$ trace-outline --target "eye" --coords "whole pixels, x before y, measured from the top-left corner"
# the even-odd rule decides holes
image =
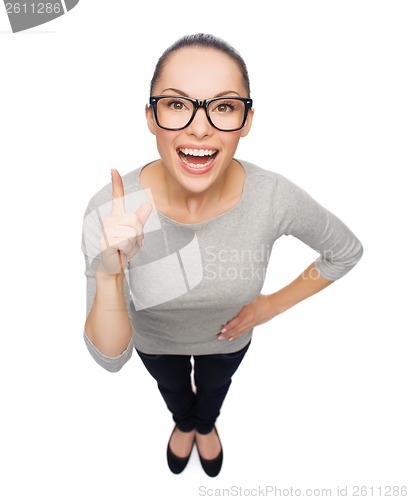
[[[176,111],[182,111],[188,108],[184,102],[185,101],[177,100],[166,100],[166,107],[171,110]]]
[[[215,107],[213,111],[219,113],[227,113],[232,112],[236,110],[236,106],[234,102],[230,101],[225,101],[227,102],[218,102]]]

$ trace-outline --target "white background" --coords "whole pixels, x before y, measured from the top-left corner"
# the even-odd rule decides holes
[[[409,485],[408,426],[407,213],[407,189],[409,114],[409,7],[406,1],[271,1],[260,1],[152,2],[85,0],[56,21],[13,35],[2,6],[0,16],[0,43],[1,287],[1,468],[0,497],[6,499],[192,499],[216,493],[215,488],[247,489],[270,486],[282,488],[331,488],[334,497],[339,487],[366,486]],[[196,452],[182,476],[173,476],[166,467],[165,449],[173,424],[155,384],[135,355],[118,374],[107,373],[92,360],[82,339],[85,310],[84,262],[80,247],[83,212],[90,197],[110,180],[110,167],[125,173],[158,157],[153,136],[146,129],[144,110],[154,65],[164,49],[181,35],[202,31],[221,36],[237,48],[248,64],[256,113],[252,132],[241,143],[236,156],[288,176],[341,218],[360,237],[366,252],[357,267],[341,281],[256,330],[252,346],[235,377],[218,422],[225,453],[222,474],[211,480],[202,472]],[[263,292],[270,293],[296,277],[316,256],[299,241],[287,237],[276,243]]]

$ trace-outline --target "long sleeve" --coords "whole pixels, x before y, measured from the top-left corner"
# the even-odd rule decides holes
[[[102,218],[99,209],[94,207],[90,204],[87,209],[84,218],[82,237],[82,250],[84,254],[85,260],[86,292],[86,317],[88,317],[94,301],[96,290],[96,286],[95,269],[98,262],[99,248],[99,242],[101,234]],[[108,371],[113,372],[118,372],[132,356],[133,348],[133,340],[132,337],[125,351],[116,357],[108,357],[101,353],[88,337],[84,328],[83,337],[86,345],[93,359],[102,367]],[[129,315],[129,306],[131,298],[127,279],[124,279],[124,296]]]
[[[332,281],[339,279],[349,272],[359,261],[363,253],[363,247],[360,241],[350,229],[336,216],[317,202],[305,191],[284,177],[279,174],[277,196],[275,200],[275,212],[280,220],[281,234],[291,235],[297,238],[319,253],[320,255],[315,261],[315,267],[321,276]]]

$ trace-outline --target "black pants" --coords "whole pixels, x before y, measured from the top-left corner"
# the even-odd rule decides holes
[[[192,364],[190,355],[148,355],[136,350],[145,366],[155,380],[168,408],[173,416],[173,420],[181,431],[188,432],[195,429],[202,434],[206,434],[211,431],[220,412],[221,407],[231,383],[231,377],[237,369],[249,347],[250,341],[244,348],[234,353],[194,356],[194,383],[197,391],[193,390],[191,380]]]

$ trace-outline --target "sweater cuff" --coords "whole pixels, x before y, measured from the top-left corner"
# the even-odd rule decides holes
[[[94,360],[103,368],[110,372],[118,372],[131,357],[133,350],[133,341],[132,337],[127,347],[123,353],[118,356],[114,357],[110,357],[105,355],[101,353],[91,341],[84,330],[83,335],[84,340],[89,351]]]
[[[314,265],[317,270],[322,277],[331,281],[335,281],[341,278],[347,274],[358,263],[362,256],[363,252],[363,248],[360,242],[357,246],[356,252],[354,254],[348,261],[344,261],[340,262],[328,260],[321,256],[315,260]]]

